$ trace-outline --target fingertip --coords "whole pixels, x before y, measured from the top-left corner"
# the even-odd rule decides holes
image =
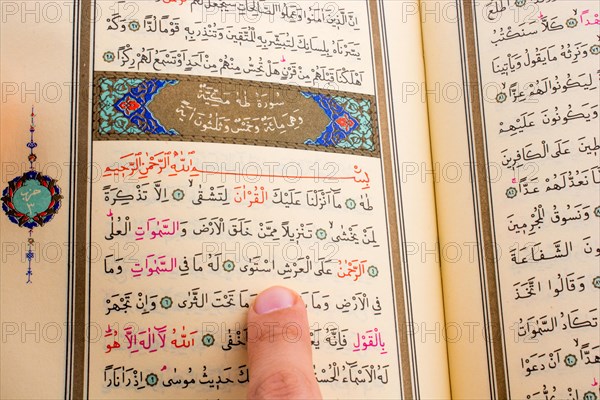
[[[262,315],[276,311],[291,308],[299,300],[299,295],[295,292],[287,288],[280,286],[273,286],[260,293],[253,304],[253,309],[257,314]]]

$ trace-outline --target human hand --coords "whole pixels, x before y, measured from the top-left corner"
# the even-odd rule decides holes
[[[274,286],[260,293],[248,313],[248,350],[250,379],[247,399],[322,399],[313,369],[311,342],[305,304],[298,294],[282,286]]]

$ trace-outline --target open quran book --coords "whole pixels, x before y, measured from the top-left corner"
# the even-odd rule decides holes
[[[312,343],[315,374],[325,398],[598,399],[600,372],[600,255],[599,2],[538,0],[431,1],[101,0],[95,1],[1,1],[1,234],[1,398],[244,398],[249,378],[245,344],[261,333],[246,323],[246,312],[258,292],[277,283],[298,291],[307,305]]]

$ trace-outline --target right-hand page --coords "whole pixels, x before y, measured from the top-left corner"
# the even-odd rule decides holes
[[[600,396],[600,332],[598,328],[600,292],[600,133],[599,104],[600,4],[596,1],[498,0],[494,1],[421,1],[420,6],[423,28],[427,83],[421,94],[429,109],[433,159],[436,166],[436,194],[448,345],[452,392],[454,398],[574,399],[597,400]]]

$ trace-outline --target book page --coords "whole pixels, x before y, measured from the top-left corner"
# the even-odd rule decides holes
[[[75,7],[69,2],[23,2],[1,1],[0,9],[0,197],[6,197],[10,182],[20,183],[24,174],[35,171],[41,176],[56,180],[53,196],[64,196],[51,207],[57,213],[48,215],[38,223],[19,226],[20,218],[12,219],[7,218],[4,200],[0,222],[0,356],[0,399],[59,398],[65,394],[67,344],[71,327],[67,322],[67,316],[70,311],[66,296],[70,278],[68,260],[72,244],[68,229],[72,210],[67,200],[71,188],[71,172],[74,168],[70,154],[72,92],[76,86],[72,76],[71,66],[73,46],[72,36]],[[48,197],[44,199],[44,210],[33,207],[32,211],[44,211],[50,205]]]
[[[598,2],[573,2],[519,1],[423,2],[426,52],[428,85],[426,97],[430,111],[434,160],[440,164],[436,188],[441,247],[460,249],[460,257],[442,252],[446,323],[472,324],[474,336],[465,335],[448,344],[453,395],[462,398],[551,398],[594,399],[598,397],[598,364],[600,360],[600,335],[597,328],[600,254],[598,228],[600,209],[598,154],[600,150],[598,128]]]
[[[426,103],[414,95],[425,83],[419,9],[417,3],[402,1],[383,1],[381,7],[384,12],[381,19],[385,29],[384,40],[386,77],[389,87],[389,107],[393,111],[392,140],[392,157],[395,182],[394,189],[399,202],[398,223],[401,234],[402,267],[405,278],[409,281],[410,287],[405,306],[412,320],[408,321],[408,339],[416,365],[413,370],[413,380],[419,383],[415,397],[427,399],[438,398],[449,399],[449,385],[443,377],[448,376],[446,346],[447,334],[455,335],[447,329],[444,321],[440,271],[440,262],[437,239],[437,226],[433,185],[434,167],[431,161],[428,120]],[[408,40],[415,36],[419,40]]]
[[[313,349],[315,374],[325,398],[449,397],[444,345],[433,322],[441,317],[439,274],[433,261],[406,274],[407,239],[435,236],[431,186],[410,185],[414,195],[397,199],[391,153],[391,136],[411,151],[411,162],[428,159],[427,141],[417,139],[424,125],[393,121],[390,111],[424,115],[423,104],[415,103],[412,109],[389,105],[389,84],[384,81],[381,16],[384,12],[375,2],[357,1],[303,3],[254,1],[180,1],[90,2],[74,9],[72,66],[65,63],[59,70],[78,79],[71,114],[62,120],[72,127],[60,154],[71,161],[69,187],[60,177],[36,182],[28,174],[5,194],[10,232],[19,230],[18,222],[56,214],[49,225],[62,223],[69,239],[67,260],[57,261],[68,273],[55,303],[67,302],[66,325],[70,328],[60,350],[43,356],[61,361],[65,395],[77,398],[242,398],[250,377],[244,347],[265,328],[247,325],[245,315],[259,291],[279,283],[300,292],[309,313],[310,333],[288,328],[289,340],[310,334]],[[420,34],[417,18],[395,31],[389,37],[404,36],[410,56],[418,54]],[[61,221],[61,210],[53,209],[58,187],[71,212]],[[408,229],[397,208],[414,218],[423,213],[417,227]],[[405,68],[407,79],[423,74],[420,62]],[[27,389],[3,384],[7,393],[32,397]],[[36,103],[36,125],[40,126],[45,103]],[[58,397],[64,393],[55,388],[36,397]],[[17,353],[6,359],[3,346],[3,361],[19,364]],[[37,185],[27,193],[17,185]],[[37,198],[47,209],[35,208]],[[16,309],[10,301],[2,307]]]

